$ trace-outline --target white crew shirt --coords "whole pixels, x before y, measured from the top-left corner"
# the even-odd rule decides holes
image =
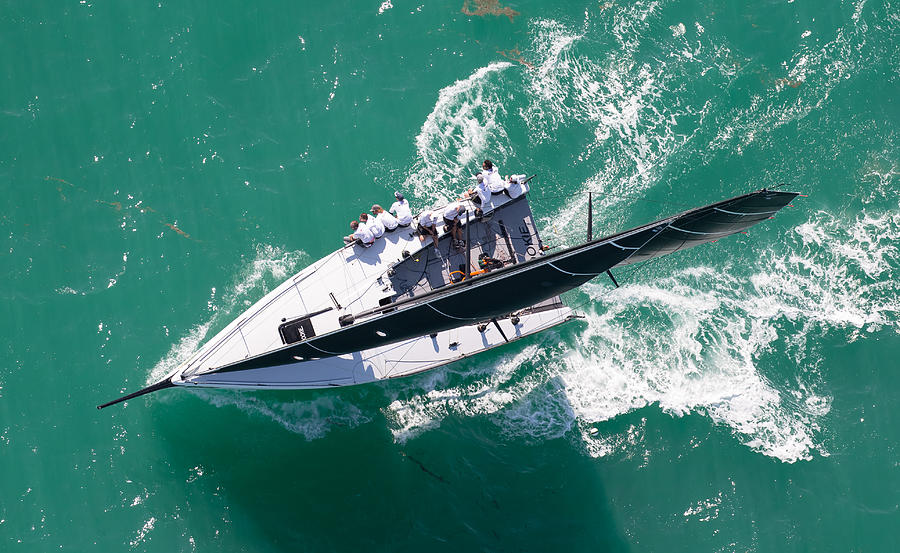
[[[499,173],[499,167],[495,166],[489,171],[485,169],[482,172],[484,182],[493,194],[500,193],[505,190],[505,185],[503,180]]]
[[[464,207],[458,202],[452,202],[446,206],[443,212],[444,219],[451,220],[455,220],[461,217],[462,214],[466,211]]]
[[[398,220],[394,216],[389,213],[385,211],[381,211],[377,216],[376,219],[383,225],[386,230],[393,230],[397,228],[398,224]]]
[[[487,182],[483,181],[476,183],[475,190],[483,205],[490,202],[491,194],[490,188],[488,186]]]
[[[530,189],[529,185],[525,181],[527,177],[524,175],[512,175],[509,182],[506,183],[506,190],[510,197],[514,199],[528,192]]]
[[[393,203],[389,211],[395,214],[399,225],[407,226],[411,224],[413,220],[413,218],[408,201],[404,199],[403,201],[397,201]]]
[[[425,210],[419,215],[418,220],[418,224],[424,227],[434,226],[437,222],[438,214],[430,210]]]
[[[371,245],[375,239],[374,235],[367,225],[363,222],[359,222],[357,229],[352,235],[354,239],[357,239],[367,245]]]
[[[385,227],[383,223],[374,216],[369,216],[366,224],[368,228],[376,239],[381,237],[385,231]]]

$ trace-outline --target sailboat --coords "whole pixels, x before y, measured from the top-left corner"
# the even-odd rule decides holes
[[[495,194],[479,206],[465,199],[462,220],[466,247],[457,252],[451,232],[440,232],[435,245],[404,226],[386,234],[369,247],[356,243],[341,248],[296,273],[251,306],[159,382],[99,406],[100,409],[169,387],[204,387],[246,389],[309,389],[356,385],[420,373],[557,326],[578,316],[559,296],[601,275],[608,275],[618,287],[612,270],[718,240],[771,218],[799,194],[763,188],[600,238],[592,237],[592,211],[589,199],[587,241],[555,252],[542,242],[526,195]]]

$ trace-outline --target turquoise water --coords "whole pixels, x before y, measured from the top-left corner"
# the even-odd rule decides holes
[[[106,3],[92,2],[6,3],[0,14],[0,148],[3,340],[0,386],[0,541],[3,551],[565,550],[592,551],[893,551],[900,549],[900,475],[898,471],[900,211],[899,191],[900,6],[884,1],[650,2],[357,2],[349,6],[298,2]],[[543,334],[419,376],[384,384],[313,392],[166,391],[99,412],[93,407],[161,376],[282,279],[338,247],[351,217],[400,189],[419,207],[459,193],[469,171],[487,156],[504,172],[537,173],[531,201],[547,243],[568,245],[584,237],[587,191],[595,192],[595,233],[616,231],[694,206],[781,182],[807,196],[752,231],[617,274],[621,289],[599,280],[565,296],[585,317]]]

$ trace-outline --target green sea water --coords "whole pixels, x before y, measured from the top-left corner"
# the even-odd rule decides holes
[[[0,15],[1,348],[0,353],[0,551],[900,551],[900,284],[900,136],[900,7],[895,0],[488,2],[99,2],[4,2]],[[94,406],[159,378],[279,282],[339,246],[349,220],[373,203],[388,203],[399,189],[419,208],[457,194],[482,158],[495,159],[503,173],[537,173],[530,200],[545,242],[560,246],[584,239],[588,191],[594,192],[595,236],[779,182],[807,196],[749,232],[618,273],[621,289],[602,278],[564,296],[584,317],[547,332],[416,377],[372,385],[320,391],[258,392],[168,390],[99,412]]]

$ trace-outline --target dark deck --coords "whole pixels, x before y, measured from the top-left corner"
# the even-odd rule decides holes
[[[524,196],[504,204],[482,218],[476,218],[470,211],[471,219],[469,232],[471,265],[470,269],[472,273],[479,271],[479,256],[483,253],[508,265],[537,257],[540,252],[541,244],[529,205]],[[432,244],[430,237],[426,237],[423,249],[393,265],[390,280],[395,292],[393,300],[420,295],[445,286],[463,277],[466,270],[466,251],[458,252],[453,248],[451,235],[445,234],[440,237],[437,250]],[[462,226],[462,233],[465,240],[467,231],[465,222]]]

